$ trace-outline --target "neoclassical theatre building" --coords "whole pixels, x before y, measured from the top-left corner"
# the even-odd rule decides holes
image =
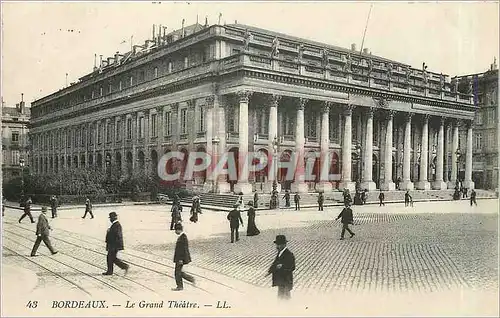
[[[311,157],[315,173],[321,164],[314,153],[329,154],[329,173],[342,175],[340,179],[320,183],[318,172],[313,180],[297,173],[293,181],[285,181],[283,168],[278,169],[279,187],[299,191],[329,191],[346,188],[353,190],[357,182],[363,188],[371,190],[378,189],[440,189],[453,188],[457,180],[457,154],[467,159],[463,185],[472,189],[472,121],[475,115],[473,78],[451,78],[444,74],[428,71],[425,64],[418,68],[374,55],[368,50],[346,49],[240,24],[210,26],[195,24],[167,34],[153,27],[153,37],[141,45],[135,45],[129,53],[118,53],[95,64],[94,71],[67,87],[32,103],[32,128],[30,132],[33,150],[31,166],[36,174],[51,174],[70,167],[93,167],[104,170],[115,166],[125,177],[137,169],[156,174],[160,156],[170,151],[180,151],[187,154],[182,162],[169,161],[166,168],[184,170],[189,152],[202,151],[219,157],[226,152],[241,153],[258,152],[282,162],[290,160],[291,153],[303,153],[305,158],[300,164],[306,164]],[[200,191],[229,192],[271,191],[272,182],[267,168],[248,175],[241,173],[236,183],[221,176],[214,181],[207,180],[208,171],[198,172],[189,180],[183,180],[185,186]],[[459,126],[466,131],[466,144],[459,144]]]

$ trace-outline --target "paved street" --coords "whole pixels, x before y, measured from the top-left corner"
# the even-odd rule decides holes
[[[197,299],[205,304],[216,304],[218,300],[226,300],[232,304],[232,309],[200,308],[190,309],[188,315],[285,314],[282,304],[276,312],[276,290],[271,288],[270,278],[264,276],[276,253],[273,241],[277,234],[285,234],[296,257],[295,286],[293,292],[293,306],[287,306],[293,315],[361,315],[436,314],[459,315],[498,314],[498,202],[494,200],[479,200],[479,207],[470,207],[467,201],[422,203],[406,208],[401,204],[355,207],[354,238],[339,241],[341,225],[334,220],[340,211],[339,207],[326,208],[323,213],[310,208],[299,211],[259,211],[256,222],[262,234],[246,238],[246,226],[240,229],[240,242],[230,244],[226,213],[206,211],[197,224],[186,222],[189,217],[186,211],[183,216],[193,261],[186,269],[197,277],[197,286],[187,285],[181,296],[169,290],[174,286],[172,258],[176,235],[168,229],[170,222],[170,207],[157,205],[96,208],[96,219],[80,219],[84,211],[72,210],[61,211],[59,218],[52,220],[52,242],[60,254],[51,257],[42,243],[38,253],[42,256],[32,258],[28,256],[34,240],[34,226],[27,219],[20,225],[16,223],[21,211],[8,209],[4,221],[2,286],[10,291],[7,296],[28,295],[11,305],[13,312],[24,315],[36,314],[36,310],[26,311],[25,307],[13,308],[27,299],[108,299],[186,299]],[[124,229],[125,250],[121,257],[133,266],[126,278],[118,268],[114,277],[103,277],[99,274],[105,270],[104,236],[109,222],[107,216],[110,211],[116,211]],[[146,309],[137,315],[180,315],[179,311],[162,311]],[[129,316],[131,312],[117,306],[112,312],[98,313],[102,315],[116,314],[122,310]],[[80,315],[92,315],[89,311],[82,310]],[[64,311],[54,311],[54,315],[64,315]],[[21,276],[26,282],[19,284]],[[381,302],[392,305],[380,306]]]

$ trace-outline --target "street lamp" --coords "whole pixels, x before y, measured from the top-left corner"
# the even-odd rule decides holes
[[[360,185],[361,179],[361,144],[358,142],[355,147],[355,150],[358,157],[357,170],[358,168],[357,175],[357,179],[358,185]]]
[[[278,169],[277,160],[277,153],[279,145],[279,141],[277,137],[278,136],[275,136],[272,142],[273,150],[273,162],[275,177],[273,181],[273,189],[276,189],[277,187],[277,167]]]
[[[457,170],[457,174],[456,179],[458,184],[459,180],[459,160],[461,156],[461,153],[460,148],[457,148],[456,153],[455,151],[456,157],[457,159],[456,160]]]
[[[214,168],[217,169],[218,159],[218,152],[219,154],[218,146],[220,142],[220,138],[217,136],[216,136],[212,138],[212,143],[215,147],[215,152],[214,150],[215,156]],[[214,175],[215,178],[214,183],[214,187],[213,192],[216,193],[218,192],[218,175]],[[213,170],[212,173],[213,175]]]
[[[21,168],[21,175],[22,179],[21,190],[21,196],[24,200],[24,171],[25,161],[23,157],[20,157],[19,162],[19,164]]]

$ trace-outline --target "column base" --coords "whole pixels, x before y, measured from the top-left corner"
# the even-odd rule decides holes
[[[361,183],[361,187],[363,190],[367,189],[369,191],[377,190],[376,185],[373,181],[364,181],[362,182]]]
[[[381,190],[388,191],[394,191],[395,189],[395,183],[391,181],[387,182],[382,182],[380,186]]]
[[[447,189],[447,184],[442,180],[438,180],[440,181],[434,181],[432,184],[432,189],[435,190],[443,190]]]
[[[329,182],[321,182],[317,184],[316,187],[317,192],[322,192],[326,193],[328,192],[332,192],[333,187],[331,183]]]
[[[448,189],[455,189],[455,188],[457,185],[456,181],[454,180],[450,181],[447,184]]]
[[[468,189],[469,192],[472,188],[473,190],[475,186],[475,183],[474,182],[470,180],[470,181],[465,180],[463,183],[463,186]]]
[[[419,181],[415,183],[415,188],[419,190],[429,190],[431,189],[431,185],[430,182],[426,181]]]
[[[414,190],[414,186],[413,181],[412,183],[409,179],[408,181],[402,181],[400,184],[400,190]]]
[[[264,183],[263,192],[266,193],[272,193],[273,189],[273,182],[271,181],[266,181],[268,182]],[[281,191],[281,184],[279,183],[277,183],[277,187],[276,189],[278,192],[279,194]]]
[[[251,194],[253,191],[253,187],[250,183],[246,182],[239,182],[234,185],[234,192],[237,194],[241,193],[246,194]]]
[[[308,193],[308,186],[306,183],[302,182],[293,182],[291,186],[291,192],[306,193]]]
[[[219,182],[216,186],[215,192],[218,193],[229,193],[231,192],[231,188],[230,184],[225,181],[219,181]]]
[[[355,192],[356,186],[355,182],[351,181],[342,181],[339,185],[339,189],[344,190],[344,189],[348,189],[350,193],[351,193]]]

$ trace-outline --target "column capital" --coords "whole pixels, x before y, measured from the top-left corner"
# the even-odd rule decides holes
[[[373,118],[374,113],[375,109],[372,107],[367,107],[365,113],[369,118]]]
[[[323,100],[321,109],[322,113],[329,113],[331,106],[332,108],[333,102],[328,101],[324,101]]]
[[[441,116],[439,117],[438,118],[440,126],[444,126],[446,118]]]
[[[278,107],[279,103],[283,96],[275,94],[270,94],[268,98],[269,98],[269,103],[271,107]]]
[[[174,103],[170,105],[171,110],[173,111],[177,111],[179,107],[179,103]]]
[[[391,120],[393,119],[396,113],[396,111],[392,110],[388,110],[385,112],[386,118],[386,119]]]
[[[241,90],[243,91],[238,91],[236,94],[238,98],[240,103],[248,103],[250,98],[253,93],[253,92],[246,90]]]
[[[157,113],[162,113],[164,108],[163,104],[162,106],[157,106],[156,109]]]
[[[463,123],[467,130],[468,129],[472,129],[473,124],[473,120],[467,119],[466,120],[462,120]]]
[[[353,109],[354,111],[355,106],[351,104],[348,104],[343,106],[343,112],[344,116],[351,116],[352,114]]]
[[[187,107],[191,110],[194,110],[195,106],[196,105],[195,100],[187,100],[186,103],[187,103]]]
[[[411,120],[414,115],[414,113],[406,112],[405,114],[404,112],[404,117],[406,121],[410,121],[411,123]]]
[[[206,107],[209,109],[213,108],[215,103],[214,104],[215,100],[215,96],[214,95],[210,95],[205,98]]]
[[[425,122],[428,122],[430,118],[430,115],[428,114],[423,114],[422,117]]]
[[[309,100],[305,98],[298,98],[296,99],[297,101],[297,110],[304,110],[305,106]]]
[[[382,108],[387,108],[389,105],[389,101],[391,100],[386,97],[373,97],[374,102],[375,100],[376,105]]]

